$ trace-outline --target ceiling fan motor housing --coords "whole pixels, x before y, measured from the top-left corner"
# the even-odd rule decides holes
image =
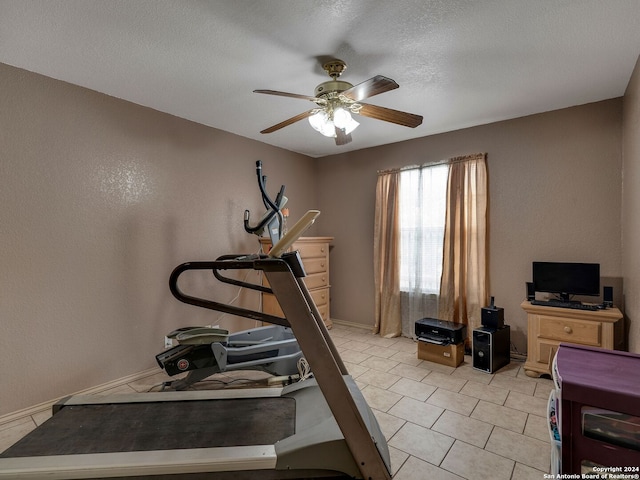
[[[341,81],[337,80],[331,80],[320,84],[316,87],[314,93],[316,97],[318,97],[334,92],[341,92],[353,87],[353,85],[348,82]]]

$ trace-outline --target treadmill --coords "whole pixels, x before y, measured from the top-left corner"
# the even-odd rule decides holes
[[[235,255],[209,262],[189,262],[175,268],[170,279],[172,294],[184,302],[291,328],[313,372],[313,377],[285,387],[199,391],[172,391],[105,396],[70,396],[54,405],[52,417],[0,455],[0,479],[174,479],[262,479],[324,478],[391,479],[388,445],[371,410],[343,362],[303,281],[304,269],[298,252],[284,253],[314,221],[320,211],[309,211],[281,238],[268,255]],[[263,271],[284,313],[282,318],[184,294],[178,287],[179,275],[192,270],[249,270]]]
[[[298,374],[298,362],[303,356],[292,330],[277,323],[229,334],[227,330],[211,327],[181,327],[167,334],[167,338],[177,341],[177,345],[156,355],[156,362],[171,376],[187,373],[187,375],[166,385],[176,390],[186,390],[196,383],[214,374],[234,370],[260,370],[276,376],[291,377]],[[261,197],[266,211],[254,226],[250,221],[251,216],[249,209],[244,211],[244,227],[247,232],[261,237],[267,235],[271,238],[271,245],[276,245],[282,237],[284,217],[282,211],[288,200],[285,194],[285,186],[282,184],[274,200],[270,197],[266,188],[267,176],[263,174],[262,161],[256,160],[256,176]],[[263,292],[271,292],[270,288],[225,277],[214,269],[213,274],[219,281],[230,284]],[[175,287],[175,282],[171,280],[171,292],[180,300],[193,305],[220,310],[217,306],[208,301],[201,305],[199,299],[181,295]],[[217,258],[231,260],[237,255],[230,255]]]

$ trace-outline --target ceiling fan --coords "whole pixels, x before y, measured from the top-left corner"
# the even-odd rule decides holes
[[[261,131],[262,134],[271,133],[308,117],[311,127],[326,136],[335,138],[336,145],[344,145],[352,141],[351,133],[359,124],[350,114],[356,114],[413,128],[419,126],[423,120],[422,116],[378,106],[362,103],[361,100],[398,88],[398,84],[390,78],[379,75],[354,86],[347,82],[337,79],[347,69],[347,64],[341,60],[335,59],[324,63],[323,68],[332,80],[324,82],[317,86],[314,92],[315,96],[310,96],[271,90],[254,90],[254,93],[259,93],[289,97],[307,100],[315,103],[316,107],[288,119]]]

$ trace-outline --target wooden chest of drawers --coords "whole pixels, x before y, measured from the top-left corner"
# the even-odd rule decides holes
[[[334,237],[300,237],[293,245],[291,249],[299,251],[307,275],[303,280],[321,315],[327,328],[332,328],[332,322],[330,316],[330,293],[329,270],[329,245]],[[282,316],[284,315],[274,295],[264,293],[262,297],[262,309],[264,313]],[[262,250],[267,252],[271,246],[270,238],[261,238]],[[266,279],[262,281],[267,284]]]
[[[543,374],[551,374],[551,363],[560,343],[570,343],[604,348],[614,350],[621,350],[624,346],[624,328],[622,314],[618,308],[612,308],[594,311],[533,305],[526,300],[520,305],[528,314],[527,360],[524,366],[525,372],[528,376],[537,377]]]

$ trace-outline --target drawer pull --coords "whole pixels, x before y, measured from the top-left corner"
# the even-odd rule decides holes
[[[572,332],[572,328],[569,326],[565,326],[564,328],[564,332],[568,334],[571,334]]]

